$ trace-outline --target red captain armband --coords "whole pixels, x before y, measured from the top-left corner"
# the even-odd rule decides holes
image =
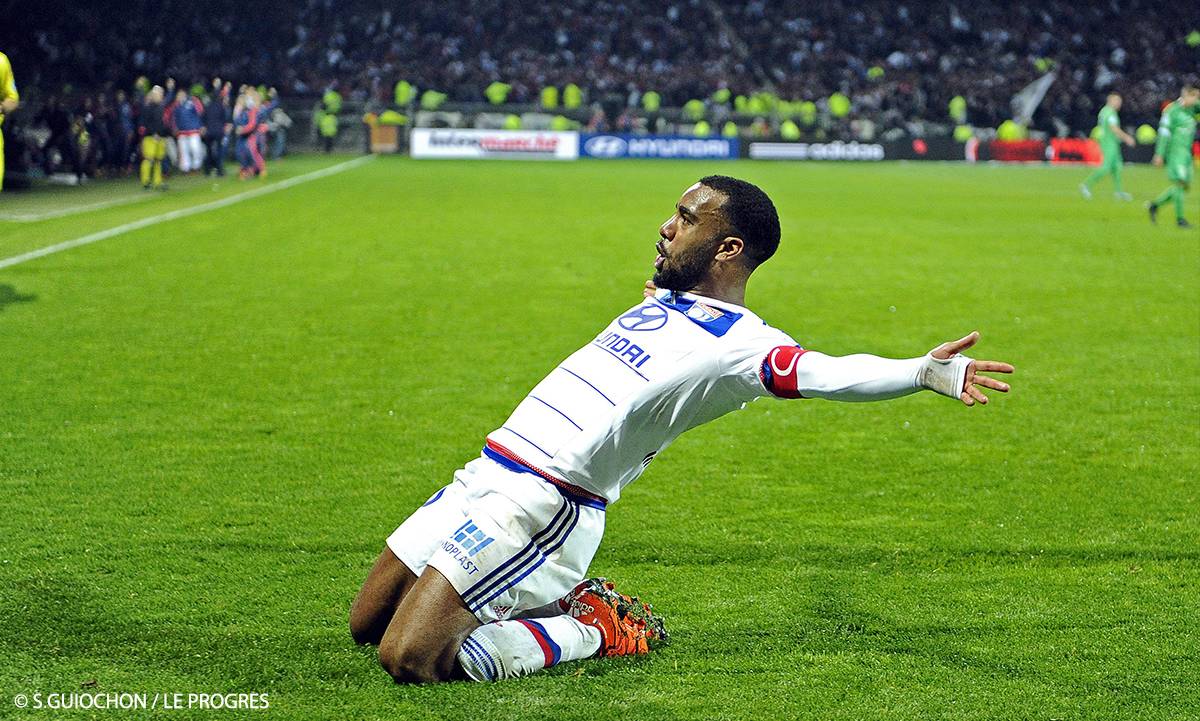
[[[763,360],[759,369],[760,379],[765,389],[776,397],[791,399],[803,398],[798,389],[798,379],[796,370],[799,358],[808,351],[798,346],[777,346],[770,351]]]

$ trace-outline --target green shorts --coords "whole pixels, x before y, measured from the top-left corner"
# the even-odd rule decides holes
[[[1180,182],[1190,186],[1193,176],[1194,168],[1193,159],[1189,155],[1180,157],[1168,157],[1164,163],[1166,167],[1168,179],[1174,182]]]

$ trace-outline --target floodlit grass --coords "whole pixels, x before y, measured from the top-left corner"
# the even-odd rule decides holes
[[[0,271],[0,718],[131,717],[131,712],[16,711],[13,695],[73,691],[269,693],[269,712],[145,711],[136,717],[371,719],[1194,719],[1200,706],[1200,490],[1200,234],[1147,223],[1140,205],[1077,197],[1081,169],[905,164],[614,162],[559,164],[417,162],[390,158],[239,204],[136,231]],[[580,662],[512,683],[399,688],[347,634],[347,607],[387,534],[465,461],[541,376],[639,298],[660,224],[685,186],[714,171],[761,183],[783,215],[784,245],[750,284],[749,305],[809,348],[910,357],[976,328],[984,334],[977,355],[1016,363],[1013,394],[974,410],[930,394],[878,404],[763,401],[679,439],[610,510],[606,538],[593,566],[667,613],[675,643],[643,659]],[[239,190],[229,179],[215,191],[199,182],[151,200],[32,223],[0,222],[0,258]],[[1166,185],[1160,170],[1128,168],[1127,185],[1142,200]],[[271,181],[337,161],[300,158],[279,166]]]

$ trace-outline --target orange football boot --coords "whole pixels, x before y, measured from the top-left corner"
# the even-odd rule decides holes
[[[601,635],[601,644],[597,655],[607,657],[647,654],[650,649],[650,641],[666,643],[668,639],[662,618],[654,614],[650,605],[616,591],[613,583],[602,577],[585,580],[559,601],[560,609],[583,623],[598,629]]]

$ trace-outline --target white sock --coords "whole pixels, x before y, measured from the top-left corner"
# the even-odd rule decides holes
[[[513,618],[538,619],[561,615],[569,611],[569,607],[564,603],[562,599],[558,599],[540,607],[523,611],[518,614],[514,614]]]
[[[599,650],[601,639],[599,630],[584,624],[566,614],[540,619],[522,619],[492,622],[479,627],[465,640],[457,655],[459,664],[471,679],[477,681],[493,681],[522,676],[559,663],[588,658]]]

